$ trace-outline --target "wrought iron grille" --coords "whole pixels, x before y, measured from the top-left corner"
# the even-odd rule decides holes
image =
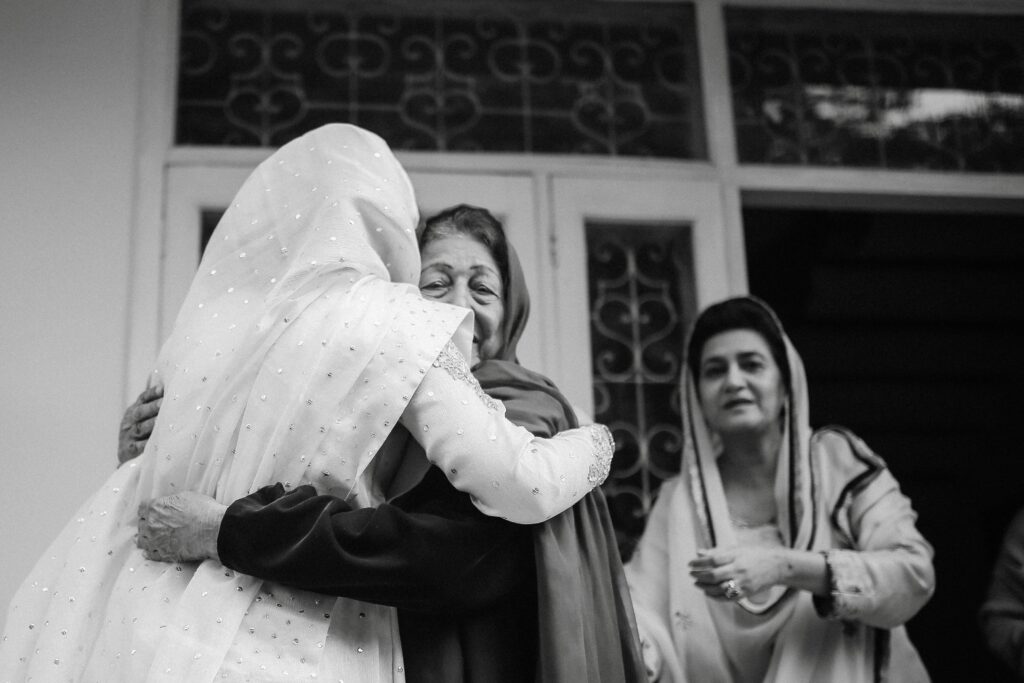
[[[592,2],[548,3],[537,0],[412,2],[408,0],[328,2],[324,1],[182,0],[176,134],[178,145],[228,145],[274,147],[326,122],[349,121],[379,133],[395,148],[415,150],[585,154],[704,159],[705,149],[692,7],[683,3]]]
[[[787,10],[730,9],[726,14],[738,149],[741,162],[756,163],[1024,173],[1024,16],[963,16]]]
[[[609,477],[604,485],[624,558],[630,557],[662,481],[679,471],[682,446],[680,389],[684,331],[695,309],[690,231],[686,227],[670,226],[596,224],[587,226],[591,336],[596,421],[609,425],[614,434],[617,448]]]

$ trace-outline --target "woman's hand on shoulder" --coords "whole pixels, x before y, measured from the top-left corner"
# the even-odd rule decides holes
[[[783,548],[738,545],[699,551],[698,557],[689,563],[690,573],[696,584],[708,597],[727,600],[755,594],[783,582],[786,564]]]
[[[126,410],[120,424],[118,436],[118,463],[122,464],[140,455],[152,433],[156,417],[160,409],[165,388],[160,384],[146,388]]]

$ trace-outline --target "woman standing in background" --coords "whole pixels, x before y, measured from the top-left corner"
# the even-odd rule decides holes
[[[920,681],[929,678],[903,626],[929,599],[935,587],[931,548],[915,527],[916,515],[883,461],[849,430],[833,427],[812,432],[809,425],[807,385],[801,360],[772,311],[761,301],[744,296],[713,305],[700,314],[689,337],[683,390],[686,439],[680,476],[664,485],[635,554],[626,569],[651,680],[710,682]]]

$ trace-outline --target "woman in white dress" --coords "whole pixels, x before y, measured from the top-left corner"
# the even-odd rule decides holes
[[[686,432],[681,473],[663,486],[627,572],[650,679],[666,683],[782,683],[926,681],[929,677],[903,626],[931,598],[935,583],[931,546],[915,527],[916,513],[883,460],[852,432],[837,426],[811,431],[807,382],[801,359],[770,307],[755,298],[738,297],[711,305],[698,316],[687,343],[683,391],[683,411]]]
[[[13,599],[0,648],[0,680],[23,681],[402,680],[404,672],[394,609],[290,589],[236,573],[210,559],[197,565],[148,562],[135,545],[136,511],[140,502],[178,491],[197,491],[228,503],[268,483],[307,484],[365,507],[381,501],[375,482],[385,480],[411,436],[458,489],[471,493],[482,512],[534,524],[567,509],[606,477],[613,447],[608,431],[600,426],[571,430],[545,441],[506,421],[502,405],[483,394],[464,360],[472,340],[472,320],[465,310],[421,299],[415,284],[419,275],[415,201],[409,180],[382,140],[356,127],[336,124],[314,131],[284,146],[250,176],[216,230],[157,367],[166,388],[160,419],[143,455],[121,467],[84,505],[39,562]]]

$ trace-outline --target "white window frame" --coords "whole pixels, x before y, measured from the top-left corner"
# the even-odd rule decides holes
[[[743,197],[794,206],[819,204],[826,196],[833,206],[902,206],[939,205],[950,209],[995,206],[1024,211],[1024,175],[1015,175],[758,165],[738,164],[729,83],[724,7],[829,9],[935,13],[1024,14],[1020,0],[698,0],[694,0],[708,155],[708,161],[676,161],[536,155],[401,153],[398,157],[410,170],[491,174],[526,174],[534,180],[539,244],[551,243],[550,262],[557,265],[557,246],[550,195],[552,178],[675,178],[682,184],[693,181],[714,183],[722,205],[722,236],[728,260],[723,294],[737,294],[747,291],[742,218]],[[169,168],[252,167],[271,152],[265,149],[194,148],[173,146],[179,0],[145,0],[143,86],[140,96],[135,225],[132,236],[128,355],[123,397],[134,396],[154,362],[161,342],[160,326],[167,178]]]

